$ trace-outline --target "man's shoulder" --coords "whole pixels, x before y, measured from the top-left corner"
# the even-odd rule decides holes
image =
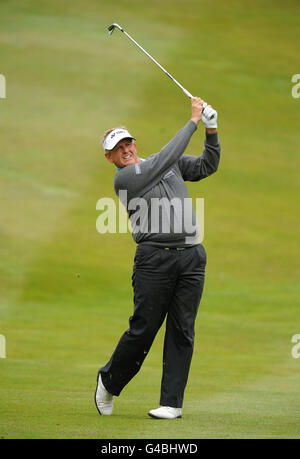
[[[127,189],[127,188],[135,177],[141,174],[141,170],[140,165],[141,163],[136,163],[122,168],[118,168],[116,173],[114,177],[114,187],[116,191],[120,190],[121,189]],[[142,158],[140,158],[142,163],[146,161],[146,159]]]

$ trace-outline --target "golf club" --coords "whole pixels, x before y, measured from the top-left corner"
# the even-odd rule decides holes
[[[180,83],[161,66],[149,53],[132,38],[121,26],[116,23],[114,23],[108,27],[109,33],[110,36],[114,31],[116,27],[117,28],[123,33],[137,46],[162,70],[173,82],[179,86],[184,93],[190,98],[192,98],[193,97],[191,93],[184,88]],[[203,104],[204,110],[207,105],[206,101]],[[215,116],[213,115],[212,115],[210,119],[211,119]]]

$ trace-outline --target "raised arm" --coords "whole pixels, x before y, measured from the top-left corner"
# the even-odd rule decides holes
[[[206,106],[204,113],[202,108],[203,101],[198,98],[194,98],[191,100],[192,106],[192,115],[191,119],[194,123],[198,124],[201,119],[205,127],[206,137],[204,144],[204,149],[201,156],[197,157],[188,155],[183,155],[180,159],[178,163],[182,176],[185,181],[198,181],[212,174],[217,170],[220,158],[220,145],[217,132],[217,112],[210,106]],[[211,118],[212,114],[215,117]]]
[[[160,181],[166,172],[177,162],[184,152],[189,142],[192,135],[198,127],[190,120],[162,149],[161,151],[148,157],[146,161],[128,166],[123,168],[116,174],[114,183],[115,191],[117,192],[122,189],[128,191],[128,196],[134,197],[141,196]]]

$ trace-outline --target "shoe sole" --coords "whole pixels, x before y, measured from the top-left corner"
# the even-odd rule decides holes
[[[153,418],[156,419],[161,419],[168,420],[182,418],[182,416],[181,415],[177,416],[174,418],[165,418],[159,417],[154,415],[149,412],[148,411],[148,415]]]
[[[99,378],[100,372],[99,370],[97,377],[97,381],[96,388],[94,396],[94,400],[97,410],[98,411],[101,416],[102,414],[99,409],[96,401],[96,396],[99,383]]]

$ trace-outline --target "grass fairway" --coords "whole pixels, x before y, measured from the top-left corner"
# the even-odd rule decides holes
[[[299,305],[299,127],[300,99],[292,99],[292,75],[299,73],[300,4],[298,0],[276,0],[216,1],[188,0],[140,2],[136,0],[107,2],[12,0],[0,2],[0,74],[6,75],[7,99],[0,99],[0,333],[6,337],[6,358],[0,358],[0,438],[165,438],[300,438],[300,398],[299,391],[300,359],[291,358],[292,336],[300,332]],[[193,94],[202,97],[218,109],[222,155],[219,172],[206,180],[188,185],[192,197],[205,197],[205,246],[208,256],[206,284],[197,319],[195,349],[181,420],[157,422],[146,415],[149,409],[158,407],[164,325],[159,333],[140,372],[116,400],[112,417],[98,416],[93,400],[97,370],[110,356],[132,313],[131,272],[135,248],[130,234],[97,234],[96,229],[96,203],[100,197],[115,197],[112,185],[114,171],[97,144],[104,130],[123,123],[137,138],[138,153],[145,157],[159,150],[190,118],[190,103],[177,87],[118,31],[109,39],[106,26],[117,21]],[[200,124],[186,152],[197,155],[202,149],[204,130]]]

